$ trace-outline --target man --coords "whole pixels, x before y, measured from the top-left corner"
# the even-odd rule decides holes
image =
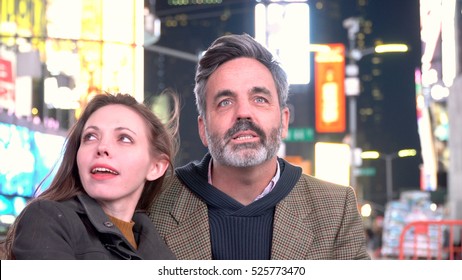
[[[270,52],[248,35],[239,35],[227,35],[217,39],[209,48],[201,59],[197,68],[195,91],[200,139],[210,152],[199,162],[193,162],[177,169],[173,181],[151,207],[150,216],[167,244],[179,259],[369,259],[366,249],[365,231],[357,207],[355,194],[352,188],[336,185],[302,174],[301,169],[290,164],[276,155],[282,139],[288,134],[289,112],[287,107],[288,83],[286,74]]]

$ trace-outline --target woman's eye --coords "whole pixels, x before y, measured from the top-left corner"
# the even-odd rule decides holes
[[[124,142],[125,143],[132,143],[133,141],[133,139],[127,135],[121,135],[120,137],[120,141]]]
[[[90,141],[96,139],[96,136],[95,135],[91,133],[88,133],[86,134],[82,137],[83,141]]]

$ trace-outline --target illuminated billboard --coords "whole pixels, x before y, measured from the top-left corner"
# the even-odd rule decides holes
[[[18,107],[25,102],[9,102],[18,96],[31,99],[32,89],[28,96],[19,91],[26,93],[33,86],[27,86],[26,80],[18,82],[20,70],[31,69],[33,65],[44,66],[44,74],[37,78],[44,78],[44,99],[48,108],[75,110],[77,118],[80,111],[94,95],[105,91],[131,94],[139,101],[144,101],[144,48],[144,1],[108,0],[95,1],[91,0],[49,0],[45,1],[31,0],[0,0],[0,69],[6,69],[9,62],[13,63],[13,82],[0,81],[0,105],[10,110],[18,112]],[[38,54],[39,62],[34,64],[30,63],[19,64],[20,58],[29,53]],[[15,57],[5,58],[5,48],[15,50]],[[18,74],[14,76],[16,59],[18,63]],[[19,108],[30,113],[31,108]],[[8,96],[1,93],[8,90]],[[0,71],[7,73],[7,69]]]
[[[19,207],[24,205],[19,202],[24,202],[33,196],[39,184],[43,181],[43,189],[47,188],[51,182],[54,172],[53,167],[58,163],[61,158],[62,148],[65,140],[64,136],[35,131],[23,126],[19,126],[12,124],[0,123],[0,215],[11,215],[15,216],[21,211]],[[52,175],[44,180],[51,171]]]
[[[260,3],[255,6],[255,39],[261,43],[279,57],[283,67],[287,73],[290,84],[308,84],[310,81],[310,52],[309,45],[310,43],[309,4],[298,1],[278,1],[276,0],[269,3]]]
[[[346,128],[345,97],[344,87],[345,75],[345,48],[343,44],[330,44],[330,51],[324,52],[317,52],[315,56],[315,122],[316,132],[321,133],[340,133],[344,132]]]

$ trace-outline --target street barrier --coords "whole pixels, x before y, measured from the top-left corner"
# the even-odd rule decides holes
[[[399,259],[435,259],[442,260],[440,259],[453,260],[455,259],[462,260],[462,246],[461,242],[462,232],[462,220],[444,220],[430,221],[415,221],[406,225],[400,235],[399,250]]]

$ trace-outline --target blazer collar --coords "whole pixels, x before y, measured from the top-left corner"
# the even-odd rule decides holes
[[[307,186],[303,187],[302,181],[304,177],[302,176],[292,191],[288,196],[277,205],[274,218],[272,251],[270,259],[285,259],[298,260],[305,259],[309,251],[309,248],[314,238],[314,234],[310,228],[310,221],[309,216],[311,212],[311,209],[308,195],[303,191]]]
[[[207,205],[198,198],[187,188],[182,188],[175,205],[170,213],[173,218],[177,222],[178,226],[175,231],[173,231],[165,236],[165,241],[173,252],[175,253],[178,259],[188,259],[193,260],[208,259],[212,258],[211,248]]]

